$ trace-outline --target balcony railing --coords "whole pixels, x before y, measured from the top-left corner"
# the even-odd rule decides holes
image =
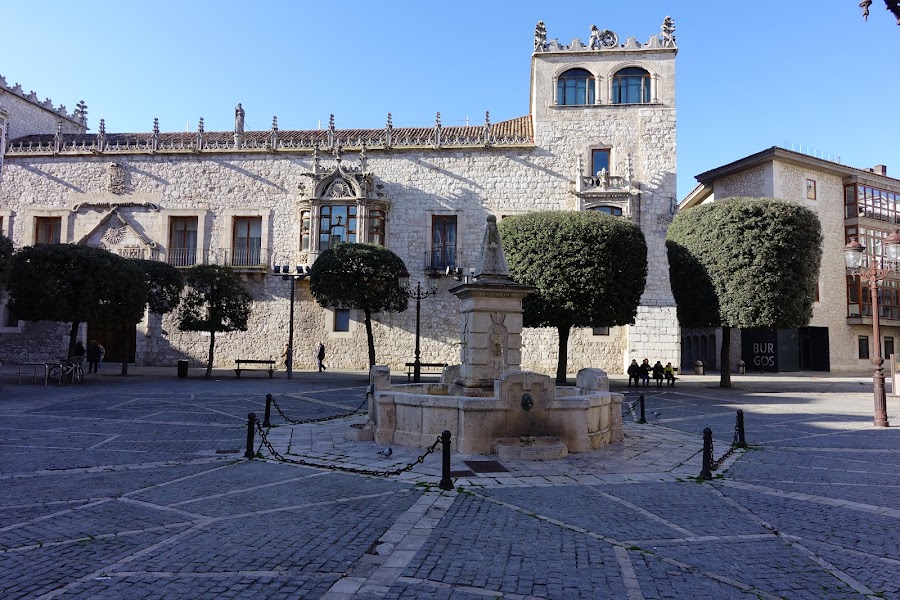
[[[166,262],[176,267],[191,267],[197,264],[198,253],[195,248],[176,248],[167,250],[165,258]]]
[[[455,268],[461,265],[461,257],[458,252],[457,245],[435,244],[430,251],[425,252],[424,270],[428,270],[444,272],[448,267]]]
[[[220,263],[230,266],[237,269],[251,269],[268,268],[269,256],[267,249],[257,248],[241,248],[235,249],[224,249],[219,251]]]

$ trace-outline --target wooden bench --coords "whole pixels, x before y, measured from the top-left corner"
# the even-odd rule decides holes
[[[429,374],[441,374],[444,368],[448,367],[448,363],[429,363],[419,362],[420,374],[424,373]],[[414,374],[415,366],[415,362],[407,362],[405,364],[407,368],[407,381],[410,381]]]
[[[268,371],[269,377],[273,377],[275,365],[276,361],[274,359],[270,360],[239,359],[235,359],[236,366],[235,371],[237,379],[239,378],[242,370],[249,370],[241,367],[243,365],[268,365],[262,368]]]

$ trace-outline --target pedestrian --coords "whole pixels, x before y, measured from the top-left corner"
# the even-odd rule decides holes
[[[284,367],[287,371],[289,362],[288,358],[289,352],[289,345],[285,344],[282,351],[281,355],[281,359],[284,365]]]
[[[630,366],[628,367],[627,372],[629,377],[628,382],[628,387],[631,387],[633,379],[635,387],[639,386],[640,367],[635,359],[633,359]]]
[[[656,382],[657,387],[662,387],[662,383],[664,375],[664,368],[660,361],[656,361],[652,368],[653,377]]]
[[[663,370],[664,376],[668,386],[674,386],[675,381],[676,379],[674,369],[671,362],[668,362]]]
[[[82,366],[85,360],[86,350],[81,340],[78,340],[75,345],[73,353],[71,359],[76,363]]]
[[[651,366],[649,363],[649,359],[645,358],[639,368],[640,370],[640,376],[644,387],[648,387],[650,379]]]
[[[326,352],[324,343],[320,343],[318,347],[317,355],[318,367],[319,372],[326,370],[324,363]]]
[[[88,365],[88,373],[98,372],[99,365],[101,358],[101,347],[97,340],[92,340],[89,344],[86,350],[86,357]]]
[[[98,372],[100,366],[102,365],[105,358],[105,348],[102,344],[98,342],[98,345],[100,349],[100,358],[97,366],[94,372]]]

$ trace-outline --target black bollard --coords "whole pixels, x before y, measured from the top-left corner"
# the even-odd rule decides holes
[[[451,448],[450,444],[451,440],[451,434],[449,430],[444,430],[441,435],[442,449],[442,477],[439,485],[439,489],[447,491],[454,489],[454,485],[450,476],[450,454]]]
[[[703,430],[703,445],[702,470],[699,476],[702,479],[708,480],[712,479],[711,468],[713,459],[712,458],[712,430],[708,427]]]
[[[735,446],[741,448],[745,448],[747,445],[745,438],[744,421],[744,415],[742,410],[738,408],[737,413],[736,421],[737,437],[737,441]]]
[[[255,453],[253,449],[256,421],[256,417],[255,413],[249,413],[248,416],[247,439],[247,445],[244,457],[250,459],[255,458]]]
[[[645,416],[645,398],[643,394],[639,394],[640,417],[637,423],[644,424],[647,422]]]
[[[266,428],[271,428],[270,419],[270,414],[272,398],[272,394],[266,394],[266,403],[265,407],[264,420],[262,426]]]

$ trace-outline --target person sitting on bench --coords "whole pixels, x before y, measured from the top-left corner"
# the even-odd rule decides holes
[[[668,362],[664,368],[663,373],[668,386],[674,386],[676,378],[674,372],[674,368],[671,362]]]

